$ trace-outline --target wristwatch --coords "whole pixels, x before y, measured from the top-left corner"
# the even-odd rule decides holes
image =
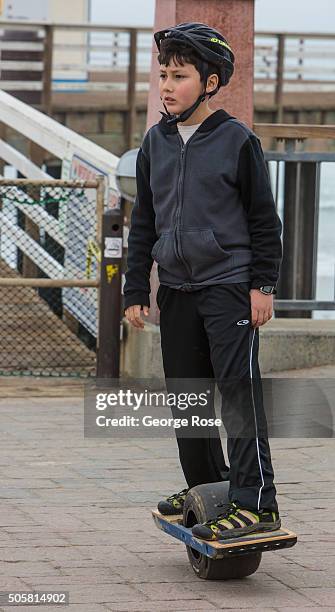
[[[276,294],[277,292],[275,288],[275,286],[267,285],[257,288],[264,294],[267,295]]]

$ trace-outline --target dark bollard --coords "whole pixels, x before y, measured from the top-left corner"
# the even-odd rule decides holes
[[[97,358],[97,378],[119,378],[120,372],[120,335],[121,313],[121,272],[123,237],[123,213],[122,208],[108,210],[103,214],[102,223],[101,257],[99,307],[99,324]]]

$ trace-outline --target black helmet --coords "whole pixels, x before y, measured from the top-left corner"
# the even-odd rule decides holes
[[[179,40],[185,43],[193,48],[203,61],[206,75],[204,93],[200,95],[194,105],[179,115],[170,115],[164,103],[164,107],[168,115],[167,122],[172,123],[185,121],[194,111],[207,95],[213,95],[218,91],[219,87],[227,85],[234,71],[234,55],[232,50],[227,41],[219,31],[214,29],[203,23],[189,22],[185,22],[157,32],[153,35],[159,52],[161,41],[167,37]],[[210,73],[208,63],[214,64],[219,70],[219,83],[217,89],[209,94],[206,94],[206,85],[207,79]]]

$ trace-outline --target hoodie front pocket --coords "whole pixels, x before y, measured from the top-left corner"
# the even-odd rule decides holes
[[[209,274],[211,275],[228,272],[232,269],[232,254],[226,251],[219,245],[212,229],[197,229],[193,230],[181,230],[180,234],[183,257],[191,270],[194,280],[200,281],[207,279]]]
[[[152,248],[151,255],[154,260],[163,268],[169,270],[176,268],[179,263],[176,257],[174,246],[174,232],[173,231],[169,232],[163,232]]]

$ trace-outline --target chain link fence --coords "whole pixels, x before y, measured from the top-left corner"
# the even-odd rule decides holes
[[[104,203],[105,180],[99,177],[97,181],[38,181],[23,179],[0,181],[0,375],[94,376],[96,365],[99,269],[99,240]]]

